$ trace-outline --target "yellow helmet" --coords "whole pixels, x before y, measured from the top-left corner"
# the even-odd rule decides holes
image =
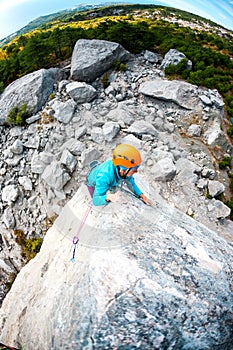
[[[142,161],[140,153],[135,147],[128,144],[118,144],[113,151],[112,156],[112,161],[115,166],[122,166],[129,169],[130,168],[136,167],[140,165]]]

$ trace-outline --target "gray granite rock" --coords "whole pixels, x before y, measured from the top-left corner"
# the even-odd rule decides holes
[[[51,164],[46,167],[41,176],[42,180],[44,180],[49,187],[56,190],[62,190],[63,188],[70,179],[71,178],[67,171],[62,167],[61,163],[54,161]]]
[[[57,100],[55,100],[51,106],[55,111],[54,118],[55,118],[59,121],[65,124],[69,123],[72,119],[75,111],[76,105],[76,103],[71,99],[69,100],[64,102]]]
[[[2,191],[2,198],[3,202],[8,202],[8,204],[15,202],[18,197],[19,193],[18,188],[16,185],[8,185],[4,187]]]
[[[157,181],[171,181],[174,177],[176,173],[176,168],[171,158],[169,157],[167,157],[160,160],[151,168],[151,172],[153,176],[153,179]]]
[[[129,196],[124,204],[120,203],[111,204],[101,210],[91,210],[80,234],[74,262],[68,261],[72,236],[76,234],[83,216],[88,209],[89,197],[86,189],[82,187],[65,207],[46,236],[40,253],[21,270],[0,311],[1,340],[18,347],[24,344],[25,350],[33,349],[38,350],[75,348],[90,349],[132,348],[139,349],[168,349],[212,349],[223,345],[230,350],[232,336],[231,320],[232,294],[229,276],[231,268],[233,253],[232,246],[214,232],[208,229],[193,219],[169,206],[157,195],[159,206],[156,210],[146,206],[137,199]],[[36,319],[37,328],[32,321]],[[21,297],[15,302],[16,295]]]
[[[142,120],[140,120],[133,122],[133,124],[128,128],[128,132],[129,132],[133,134],[140,135],[147,134],[155,136],[158,134],[154,126],[150,123]]]
[[[86,82],[73,82],[66,85],[66,90],[67,92],[73,100],[77,103],[84,103],[92,101],[96,96],[97,92],[95,88],[90,85],[85,83]]]
[[[173,102],[186,109],[191,109],[197,107],[199,103],[199,99],[197,94],[197,90],[195,86],[185,82],[175,80],[171,81],[159,79],[148,81],[140,85],[139,92],[144,95],[153,97],[157,99],[169,102]]]
[[[0,115],[1,113],[0,125],[4,124],[6,120],[8,114],[10,110],[14,107],[20,107],[26,103],[28,111],[33,114],[37,113],[47,101],[49,96],[53,91],[54,84],[58,81],[62,79],[63,74],[61,70],[57,68],[52,68],[50,69],[42,69],[38,71],[33,72],[16,80],[9,85],[0,96]]]
[[[77,164],[77,160],[75,156],[67,150],[64,150],[61,157],[60,161],[69,171],[71,173],[73,172]]]
[[[18,139],[16,140],[15,141],[10,148],[10,149],[14,154],[18,154],[19,155],[23,153],[23,144],[21,140]]]
[[[93,160],[97,160],[101,157],[101,153],[98,149],[94,148],[89,148],[91,149],[85,150],[83,151],[81,155],[81,161],[84,166],[86,166],[90,164]]]
[[[208,189],[209,193],[212,197],[216,197],[222,193],[224,192],[225,188],[225,187],[221,182],[214,180],[209,180],[208,183]]]
[[[197,136],[197,137],[201,136],[202,128],[201,126],[196,124],[191,124],[193,125],[190,125],[187,132],[188,132],[188,135],[193,136]]]
[[[79,81],[90,82],[94,81],[97,77],[101,75],[112,66],[113,61],[119,60],[120,61],[125,61],[129,59],[130,55],[128,51],[123,48],[120,44],[103,40],[95,40],[79,39],[76,43],[73,51],[71,65],[71,79]]]
[[[120,127],[118,123],[109,121],[110,122],[106,122],[103,126],[103,135],[105,140],[109,142],[113,140],[116,137],[120,130]]]
[[[183,53],[175,49],[170,49],[165,55],[165,56],[160,66],[161,69],[164,69],[170,65],[176,65],[182,61],[183,59],[187,58]],[[187,69],[191,70],[192,68],[192,64],[191,60],[188,60],[187,67]]]
[[[144,56],[144,57],[148,62],[153,63],[161,63],[163,59],[162,55],[146,50],[145,49]]]

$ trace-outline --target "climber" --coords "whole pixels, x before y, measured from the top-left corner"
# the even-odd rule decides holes
[[[114,202],[118,200],[120,195],[119,191],[112,193],[122,182],[124,180],[130,190],[146,204],[151,205],[153,204],[151,200],[145,196],[137,186],[133,177],[133,174],[137,172],[142,161],[140,153],[135,147],[127,144],[120,144],[113,149],[112,158],[100,164],[96,164],[87,176],[87,180],[86,184],[91,195],[93,204],[97,206],[105,205],[109,202]]]

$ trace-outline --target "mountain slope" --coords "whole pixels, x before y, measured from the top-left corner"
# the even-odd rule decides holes
[[[137,11],[157,9],[158,10],[158,14],[161,19],[175,22],[178,21],[185,21],[187,26],[191,26],[198,23],[203,29],[211,31],[211,28],[219,28],[225,29],[220,25],[215,23],[200,16],[177,9],[158,5],[154,5],[134,4],[136,5],[123,4],[115,2],[109,2],[96,5],[87,5],[87,4],[75,6],[74,8],[61,11],[52,14],[41,16],[30,22],[25,26],[16,32],[8,36],[0,41],[0,47],[9,43],[18,36],[28,33],[36,29],[42,29],[51,28],[53,25],[58,23],[63,24],[87,19],[104,17],[108,16],[129,15],[134,15]],[[224,29],[228,32],[231,31]]]

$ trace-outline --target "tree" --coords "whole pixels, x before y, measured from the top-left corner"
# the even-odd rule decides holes
[[[48,40],[48,43],[50,47],[50,51],[53,51],[55,54],[56,59],[62,58],[62,31],[58,29],[60,28],[55,28],[51,33]]]
[[[25,68],[24,69],[25,73],[40,69],[40,68],[48,66],[48,62],[49,48],[42,36],[38,35],[33,35],[28,41],[23,51],[22,51],[19,56],[21,65]]]

